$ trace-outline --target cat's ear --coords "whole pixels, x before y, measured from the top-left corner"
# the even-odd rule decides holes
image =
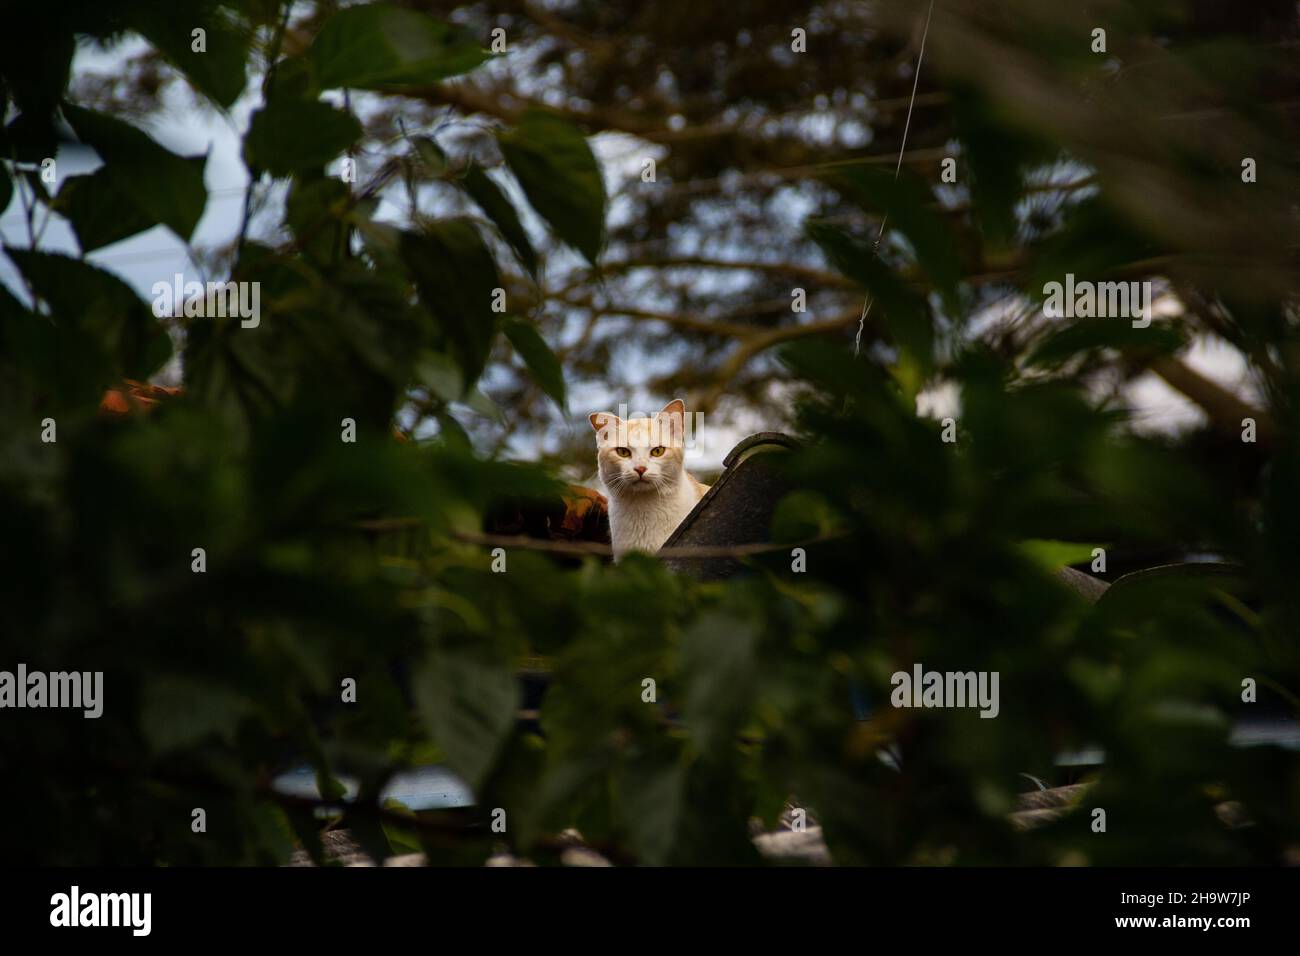
[[[655,418],[666,420],[666,441],[674,444],[683,439],[685,410],[684,403],[680,398],[667,404]]]
[[[614,414],[607,412],[597,412],[590,415],[589,420],[594,430],[599,433],[611,426],[619,425],[621,420]]]

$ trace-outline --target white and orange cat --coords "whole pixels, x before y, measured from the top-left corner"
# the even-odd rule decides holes
[[[684,467],[684,435],[685,409],[682,400],[674,400],[652,418],[631,418],[624,420],[609,412],[594,413],[589,417],[597,438],[597,455],[599,475],[609,494],[609,513],[612,544],[616,561],[629,550],[656,552],[709,488],[689,474]]]

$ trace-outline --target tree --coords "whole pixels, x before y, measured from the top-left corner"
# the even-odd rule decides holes
[[[34,671],[104,673],[102,717],[29,707],[0,722],[0,771],[13,781],[11,859],[53,862],[281,862],[297,840],[319,851],[317,809],[342,805],[338,775],[360,781],[344,821],[377,854],[412,838],[437,862],[480,862],[495,842],[547,861],[570,825],[616,859],[650,863],[753,862],[750,817],[773,823],[791,798],[814,812],[839,862],[1281,862],[1300,840],[1295,751],[1231,746],[1232,720],[1296,701],[1296,501],[1293,68],[1280,54],[1298,26],[1286,4],[1260,4],[1227,20],[1208,4],[1099,3],[1088,12],[942,2],[926,30],[913,4],[828,4],[740,13],[672,5],[488,5],[284,4],[189,2],[162,24],[148,2],[43,13],[43,48],[7,35],[0,50],[0,90],[6,105],[0,199],[18,196],[29,241],[3,247],[22,284],[0,292],[0,594],[3,656]],[[744,556],[749,574],[703,586],[652,559],[560,561],[521,540],[494,556],[481,528],[501,502],[555,495],[554,469],[504,460],[485,449],[487,395],[527,426],[529,385],[563,408],[569,385],[602,368],[615,340],[667,361],[653,383],[786,406],[805,447],[782,460],[793,487],[771,529],[778,550]],[[180,291],[163,317],[84,252],[160,224],[188,240],[207,199],[200,160],[171,153],[103,96],[69,94],[75,42],[130,34],[152,45],[133,77],[163,62],[219,111],[255,76],[263,98],[242,139],[258,193],[287,188],[278,239],[241,232],[218,286]],[[1105,768],[1086,798],[1112,821],[1098,840],[1085,807],[1028,836],[1006,822],[1022,773],[1052,776],[1058,755],[1087,745],[1105,749]],[[1096,386],[1150,367],[1207,407],[1212,425],[1190,442],[1143,438]],[[1100,549],[1204,550],[1232,560],[1228,571],[1137,576],[1088,605],[1052,575]],[[967,708],[889,707],[895,676],[925,670],[1000,676],[996,719]],[[385,783],[400,767],[445,762],[476,794],[472,811],[416,815],[380,803]],[[1258,409],[1188,373],[1178,349],[1209,329],[1247,354],[1263,386]],[[98,411],[105,390],[155,374],[178,347],[185,389],[145,414],[107,420]],[[1158,282],[1184,311],[1145,325],[1140,284],[1119,315],[1095,315],[1114,281]],[[604,129],[632,133],[635,178],[611,193],[588,136]],[[47,189],[41,163],[68,139],[94,150],[104,165]],[[518,719],[518,670],[541,663],[551,679],[537,724]],[[39,248],[41,207],[71,222],[84,254],[64,257]],[[1053,320],[1042,312],[1053,282],[1091,289],[1092,308]],[[918,393],[947,382],[961,397],[950,424],[916,415]],[[317,772],[319,800],[273,787],[276,772],[301,759]],[[927,49],[900,173],[893,174],[923,36]],[[1227,828],[1214,811],[1224,799],[1240,802],[1251,826]],[[167,24],[206,30],[204,54]],[[808,292],[808,313],[790,310],[795,279]],[[491,57],[493,27],[505,28],[506,53]],[[869,294],[859,355],[852,344]]]

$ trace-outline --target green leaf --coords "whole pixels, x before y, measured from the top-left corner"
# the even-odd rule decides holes
[[[345,87],[371,90],[431,83],[467,72],[491,57],[462,29],[413,10],[382,4],[369,4],[340,10],[326,22],[314,40],[308,54],[316,69],[316,77],[322,89]]]
[[[496,263],[477,229],[465,218],[434,221],[421,233],[403,233],[402,256],[414,278],[422,302],[439,322],[452,354],[460,365],[467,385],[477,380],[485,365],[496,333],[498,316],[491,307],[494,290],[500,287]]]
[[[1087,562],[1093,560],[1093,552],[1096,546],[1092,544],[1063,541],[1036,539],[1030,539],[1019,542],[1018,546],[1023,553],[1045,570],[1055,571],[1063,567]]]
[[[229,108],[243,91],[246,82],[245,61],[249,46],[238,24],[227,18],[223,10],[215,9],[210,12],[201,9],[187,11],[187,16],[177,16],[174,11],[163,7],[152,10],[142,6],[133,26],[198,90],[219,106]],[[205,32],[203,51],[195,51],[193,30],[202,28]]]
[[[471,387],[463,397],[461,401],[463,405],[473,411],[500,424],[505,424],[506,420],[505,411],[492,399],[476,387]]]
[[[417,829],[405,827],[389,818],[383,818],[380,823],[392,854],[401,855],[421,852],[421,847]],[[402,802],[390,797],[383,802],[383,809],[415,819],[415,814]]]
[[[128,175],[115,166],[104,165],[93,173],[67,178],[50,207],[69,220],[84,254],[154,227],[158,223],[134,199],[119,181]]]
[[[537,256],[514,207],[502,191],[483,170],[476,166],[471,166],[461,181],[466,190],[494,224],[499,228],[504,238],[518,256],[521,262],[533,277],[537,275]]]
[[[286,819],[298,841],[314,863],[319,866],[324,862],[324,850],[321,837],[322,823],[315,816],[312,808],[297,806],[288,806],[283,809]]]
[[[687,690],[684,711],[686,722],[701,752],[708,754],[724,754],[730,749],[747,712],[757,676],[757,634],[751,622],[719,611],[709,611],[700,616],[683,639],[683,670],[687,678]]]
[[[429,350],[424,350],[417,361],[415,368],[415,376],[432,394],[446,402],[459,401],[465,393],[464,378],[458,365],[447,355]]]
[[[399,228],[388,223],[374,221],[358,215],[350,220],[360,237],[366,254],[373,263],[377,274],[388,277],[393,282],[405,288],[409,287],[400,253],[403,232]]]
[[[51,6],[40,9],[25,7],[22,28],[15,22],[8,22],[0,35],[0,67],[6,116],[10,114],[9,106],[17,107],[17,115],[0,138],[0,156],[7,160],[38,163],[44,158],[54,156],[60,136],[55,112],[60,98],[69,84],[73,59],[78,47],[77,29],[73,25],[88,8],[71,9]],[[6,4],[6,10],[14,10],[13,4]]]
[[[0,133],[0,158],[24,163],[39,164],[46,158],[56,155],[59,148],[62,135],[48,118],[35,113],[23,112],[13,118]]]
[[[876,255],[870,244],[826,223],[809,221],[805,228],[807,235],[822,248],[833,266],[843,274],[861,283],[873,297],[873,308],[869,321],[883,320],[898,347],[918,364],[922,375],[928,374],[933,358],[934,329],[927,304],[901,281]]]
[[[1026,282],[1029,293],[1037,297],[1047,282],[1065,282],[1067,274],[1073,274],[1076,280],[1102,281],[1127,279],[1134,263],[1166,255],[1175,251],[1166,245],[1154,242],[1112,202],[1098,195],[1075,204],[1063,228],[1046,237],[1034,250],[1032,271]]]
[[[358,140],[362,134],[361,125],[354,116],[322,102],[296,100],[286,97],[277,97],[253,114],[244,148],[245,160],[251,171],[265,170],[278,177],[290,175],[296,172],[319,170]]]
[[[906,175],[896,178],[892,172],[873,166],[855,165],[840,167],[822,177],[824,181],[863,207],[883,213],[891,226],[904,234],[912,245],[919,265],[943,293],[950,306],[956,308],[956,287],[963,273],[960,257],[949,224],[928,208],[936,200],[927,185]]]
[[[448,159],[445,153],[432,137],[426,136],[415,136],[410,138],[411,149],[409,153],[412,162],[425,168],[430,176],[440,178],[447,174],[449,167]]]
[[[472,453],[473,449],[472,441],[462,425],[449,412],[443,411],[436,416],[440,428],[439,439],[446,444],[463,452]]]
[[[671,762],[660,757],[651,757],[625,764],[616,776],[616,798],[622,823],[629,829],[632,844],[641,865],[660,866],[669,864],[677,848],[684,822],[691,810],[687,800],[687,768],[679,762]]]
[[[519,692],[517,680],[511,669],[465,650],[439,649],[415,680],[415,694],[417,705],[432,738],[445,752],[450,765],[472,790],[476,789],[495,762],[497,754],[514,724]]]
[[[1131,321],[1118,318],[1078,320],[1054,330],[1034,349],[1027,360],[1029,364],[1051,367],[1057,367],[1077,355],[1107,348],[1126,352],[1153,355],[1174,353],[1186,344],[1184,332],[1172,323],[1158,323],[1146,328],[1134,328]]]
[[[4,247],[5,251],[32,285],[39,297],[49,304],[62,336],[70,336],[98,351],[105,365],[103,386],[114,384],[124,377],[144,380],[167,361],[172,351],[170,338],[135,292],[117,277],[88,263],[64,255]]]
[[[604,240],[605,192],[599,166],[582,132],[567,121],[549,112],[534,109],[528,111],[513,129],[500,134],[498,138],[504,156],[533,207],[550,225],[561,239],[579,251],[589,263],[596,264]]]
[[[155,753],[164,753],[196,744],[210,736],[216,735],[232,743],[239,723],[254,710],[253,705],[248,699],[211,681],[173,676],[149,678],[145,683],[141,708],[141,724],[144,735]]]
[[[973,217],[990,247],[1013,244],[1017,221],[1016,207],[1024,193],[1024,178],[1027,171],[1039,168],[1053,159],[1060,149],[1059,141],[1021,126],[1006,122],[1005,113],[985,92],[958,81],[952,88],[953,114],[962,144],[963,164],[968,174],[960,177],[971,189]]]
[[[79,138],[90,146],[115,171],[105,175],[105,182],[110,177],[115,189],[128,196],[152,221],[166,225],[182,239],[188,241],[206,205],[207,195],[203,179],[204,156],[182,157],[164,148],[139,129],[113,117],[65,103],[62,112]],[[102,225],[91,232],[102,233]]]
[[[48,383],[59,383],[58,390],[49,390],[50,397],[62,407],[83,407],[101,399],[105,382],[121,380],[111,368],[112,362],[95,342],[75,328],[57,327],[45,316],[31,312],[0,284],[0,366],[10,397],[17,383],[9,370],[16,367],[34,386],[49,389]]]
[[[348,210],[351,196],[348,186],[336,177],[303,178],[296,176],[286,201],[285,220],[292,230],[299,248],[318,261],[329,261],[342,246],[341,219]]]
[[[532,323],[519,318],[511,317],[504,324],[504,331],[536,382],[563,412],[566,406],[566,392],[563,370],[558,359]]]
[[[274,97],[281,97],[303,101],[312,101],[317,99],[322,92],[316,79],[314,64],[305,56],[296,56],[282,58],[276,65],[273,73],[268,76],[264,82],[264,90],[267,99]]]

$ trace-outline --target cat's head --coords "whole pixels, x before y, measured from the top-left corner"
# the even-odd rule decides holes
[[[607,489],[616,497],[665,492],[675,487],[683,477],[685,408],[682,400],[673,400],[653,417],[623,419],[609,412],[594,413],[589,417],[597,439],[597,457],[600,476]]]

